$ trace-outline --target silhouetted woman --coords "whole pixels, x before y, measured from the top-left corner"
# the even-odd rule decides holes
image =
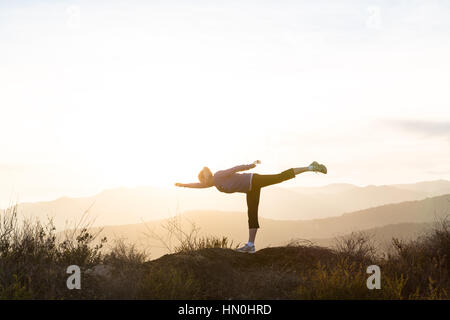
[[[232,193],[237,192],[246,193],[248,211],[249,241],[242,247],[235,250],[240,252],[251,253],[255,253],[255,246],[254,244],[257,231],[259,227],[258,218],[258,210],[261,188],[288,180],[293,178],[298,174],[309,171],[316,172],[327,173],[327,167],[314,161],[307,167],[292,168],[277,174],[266,175],[254,173],[245,173],[241,174],[237,172],[248,170],[253,168],[260,163],[259,159],[251,164],[237,166],[226,170],[218,171],[213,175],[208,167],[204,167],[198,175],[199,183],[191,183],[187,184],[179,183],[174,184],[179,187],[198,188],[208,188],[214,186],[220,191],[226,193]]]

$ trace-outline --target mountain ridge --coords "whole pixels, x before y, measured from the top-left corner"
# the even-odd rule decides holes
[[[96,218],[95,225],[120,225],[160,219],[191,210],[209,210],[219,208],[224,211],[245,211],[245,194],[223,194],[211,189],[200,190],[178,189],[163,189],[152,187],[144,187],[126,188],[118,188],[108,189],[89,197],[61,197],[52,201],[24,203],[19,203],[19,212],[26,217],[31,216],[46,220],[50,215],[59,228],[67,226],[67,221],[78,221],[87,210]],[[263,190],[260,205],[260,215],[279,220],[305,220],[338,216],[346,212],[352,212],[391,203],[399,203],[412,200],[421,200],[429,197],[429,191],[440,193],[447,184],[446,180],[438,181],[439,185],[429,189],[433,182],[411,186],[411,190],[406,190],[393,186],[380,186],[352,187],[348,184],[334,184],[324,187],[325,191],[317,187],[312,187],[309,192],[301,193],[298,188],[268,188]],[[422,185],[426,190],[422,192],[418,190]]]

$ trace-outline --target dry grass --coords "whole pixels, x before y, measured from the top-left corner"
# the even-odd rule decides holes
[[[414,241],[404,242],[393,239],[393,252],[384,256],[376,255],[372,239],[363,233],[355,233],[348,237],[337,239],[335,250],[322,248],[305,241],[291,242],[288,246],[262,249],[253,255],[240,254],[230,250],[233,246],[227,238],[201,237],[193,224],[191,230],[183,230],[175,220],[167,225],[166,229],[172,239],[160,237],[173,254],[150,261],[147,254],[121,241],[114,242],[108,251],[102,250],[108,239],[94,242],[99,233],[91,234],[88,225],[80,225],[65,234],[64,239],[57,239],[55,229],[50,221],[43,226],[39,221],[18,222],[17,209],[13,207],[0,217],[0,299],[280,299],[449,299],[450,281],[450,230],[448,220],[441,221],[429,234]],[[66,268],[74,263],[82,269],[82,290],[68,290],[66,286]],[[367,265],[375,264],[381,267],[381,290],[367,290]]]

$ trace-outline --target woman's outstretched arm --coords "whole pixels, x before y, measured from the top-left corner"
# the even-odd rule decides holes
[[[214,175],[221,176],[227,176],[235,173],[238,172],[252,169],[252,168],[256,167],[256,164],[260,164],[261,163],[260,160],[257,160],[252,163],[247,165],[242,165],[236,166],[232,168],[225,170],[219,171]]]
[[[188,184],[180,183],[175,183],[175,186],[179,187],[196,188],[206,188],[210,187],[210,186],[200,183],[186,183]]]

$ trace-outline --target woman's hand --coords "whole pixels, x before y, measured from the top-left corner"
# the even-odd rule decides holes
[[[202,183],[198,183],[198,182],[196,183],[175,183],[175,186],[179,187],[192,188],[207,188],[213,186],[211,185],[207,185]]]

